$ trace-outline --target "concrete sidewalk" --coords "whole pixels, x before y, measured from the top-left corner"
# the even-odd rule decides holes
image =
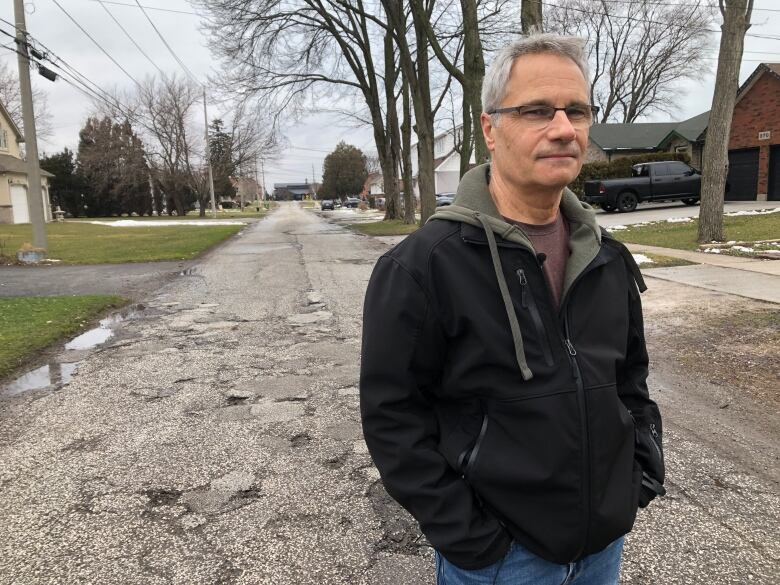
[[[632,253],[652,253],[686,260],[697,263],[696,265],[661,268],[643,268],[643,273],[647,276],[748,298],[780,304],[780,261],[712,254],[644,245],[626,244]]]

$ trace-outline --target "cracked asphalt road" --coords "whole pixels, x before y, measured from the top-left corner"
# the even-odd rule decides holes
[[[379,240],[358,236],[290,203],[221,247],[194,268],[144,299],[145,310],[120,325],[115,338],[85,359],[71,383],[59,391],[22,394],[0,402],[0,583],[64,583],[421,584],[433,582],[432,553],[412,521],[384,492],[361,437],[357,391],[362,298],[374,262],[388,247]],[[730,409],[722,409],[707,380],[691,379],[662,359],[654,366],[651,386],[664,409],[670,495],[641,513],[635,531],[628,539],[622,581],[631,584],[774,583],[780,571],[780,504],[778,496],[778,425],[775,413],[733,396]],[[662,319],[669,296],[712,304],[715,293],[654,280],[644,300],[648,313]],[[665,331],[648,328],[658,343]]]

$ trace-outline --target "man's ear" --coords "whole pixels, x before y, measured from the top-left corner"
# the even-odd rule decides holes
[[[488,149],[492,154],[495,144],[495,140],[494,135],[495,127],[493,124],[492,118],[488,113],[483,112],[480,117],[480,122],[485,142]]]

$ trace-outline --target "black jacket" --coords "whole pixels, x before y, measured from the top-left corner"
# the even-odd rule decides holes
[[[601,550],[633,527],[642,483],[650,494],[661,493],[664,476],[660,415],[646,388],[648,365],[638,288],[645,289],[639,273],[625,248],[598,229],[592,210],[567,191],[560,206],[571,227],[571,245],[560,311],[555,310],[537,255],[520,229],[501,220],[487,189],[487,166],[480,166],[463,177],[455,203],[379,259],[369,283],[365,302],[360,391],[364,436],[388,492],[416,518],[431,544],[453,563],[465,569],[482,568],[504,557],[512,538],[549,562],[567,563]]]

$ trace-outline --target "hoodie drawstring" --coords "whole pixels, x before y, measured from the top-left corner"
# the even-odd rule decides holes
[[[495,237],[487,219],[482,214],[478,213],[474,215],[482,225],[486,235],[495,272],[509,322],[515,349],[516,359],[521,372],[522,376],[525,381],[532,379],[533,375],[527,363],[525,355],[523,342],[519,324],[505,278],[499,256]]]

